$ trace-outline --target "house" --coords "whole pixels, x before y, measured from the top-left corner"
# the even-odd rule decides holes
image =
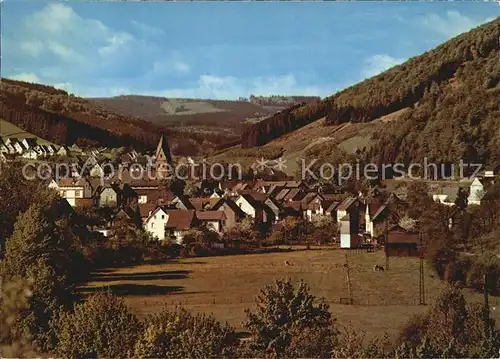
[[[165,227],[168,221],[167,207],[162,206],[158,206],[152,211],[146,219],[144,223],[144,228],[159,240],[166,240],[166,232]]]
[[[192,206],[192,208],[185,208],[188,209],[194,209],[199,211],[204,210],[210,210],[214,204],[215,205],[218,202],[220,198],[204,197],[193,197],[195,198],[190,198],[188,199]]]
[[[71,151],[78,152],[82,152],[82,150],[75,142],[71,147],[71,149],[70,147]]]
[[[271,211],[273,212],[274,220],[276,222],[280,220],[280,218],[282,218],[284,214],[284,209],[280,202],[275,199],[272,197],[268,197],[264,200],[264,204],[268,206]]]
[[[418,233],[406,230],[398,225],[395,225],[389,229],[387,234],[386,241],[384,245],[385,254],[389,257],[394,256],[416,257],[420,257],[421,253],[421,242]]]
[[[49,183],[48,187],[57,190],[62,198],[65,198],[72,207],[81,206],[85,206],[92,205],[92,187],[89,181],[85,179],[80,179],[76,181],[70,178],[65,178],[57,182],[53,180]]]
[[[178,244],[183,244],[183,237],[190,229],[199,224],[199,222],[196,217],[194,210],[179,210],[171,209],[167,210],[168,218],[165,228],[166,238],[174,241]]]
[[[58,150],[56,153],[56,155],[61,156],[68,156],[70,154],[70,150],[69,149],[66,145],[62,145]]]
[[[102,165],[98,163],[96,163],[90,168],[89,175],[92,177],[102,177],[106,174]]]
[[[460,187],[456,186],[448,186],[444,187],[441,187],[432,193],[432,197],[434,201],[448,206],[454,206],[459,192]]]
[[[491,185],[494,183],[494,179],[490,177],[478,178],[476,177],[470,186],[469,192],[468,203],[470,205],[480,205],[482,199]]]
[[[179,244],[182,244],[182,239],[185,233],[194,226],[196,221],[195,214],[195,210],[184,210],[172,209],[165,206],[159,206],[154,210],[153,210],[144,223],[144,228],[159,240],[173,240]]]
[[[356,218],[359,214],[359,209],[360,203],[358,198],[356,197],[351,196],[346,198],[336,207],[336,218],[340,220],[342,218],[349,214],[352,216],[356,216]]]
[[[350,249],[357,248],[362,242],[362,238],[359,234],[359,224],[357,215],[351,215],[348,213],[339,219],[340,229],[340,248],[345,249]]]
[[[0,139],[0,153],[10,153],[10,150],[2,139]]]
[[[141,219],[142,223],[146,223],[145,222],[147,219],[156,208],[158,205],[154,203],[139,203],[138,206],[139,212]]]
[[[22,155],[22,157],[26,159],[30,159],[34,160],[38,159],[39,155],[39,154],[34,148],[30,148],[30,149],[25,151]]]
[[[169,203],[175,198],[174,194],[170,191],[163,189],[157,189],[139,188],[133,190],[137,195],[137,200],[139,204],[151,203],[161,205]]]
[[[0,152],[0,163],[6,163],[7,161],[7,157],[5,153],[4,152]]]
[[[178,209],[185,210],[194,210],[195,208],[192,203],[188,196],[182,195],[180,195],[182,196],[177,196],[169,203],[172,205],[176,208]]]
[[[332,217],[334,221],[338,221],[337,220],[336,214],[337,215],[336,209],[340,202],[334,200],[326,199],[322,201],[321,205],[323,209],[323,215],[327,215]]]
[[[376,203],[379,201],[372,201],[365,204],[365,214],[364,218],[365,226],[365,233],[369,234],[371,238],[376,238],[383,234],[385,230],[385,219],[389,211],[388,207],[382,203]]]
[[[322,204],[323,200],[322,196],[315,192],[310,192],[305,195],[305,197],[301,200],[302,204],[302,208],[304,212],[303,215],[307,220],[311,221],[313,217],[326,214]]]
[[[99,186],[95,194],[96,198],[96,204],[99,206],[120,206],[121,202],[121,191],[118,185],[114,184],[107,184],[103,186]]]
[[[52,156],[56,154],[57,153],[57,149],[54,145],[50,144],[48,145],[47,146],[47,154],[48,156]]]
[[[251,194],[242,194],[234,201],[238,206],[244,213],[253,218],[256,222],[267,223],[271,223],[274,219],[274,215],[270,208],[264,203],[264,199],[260,198],[261,200],[256,199],[257,193]]]
[[[22,144],[21,142],[16,140],[15,142],[11,142],[11,143],[14,148],[16,153],[18,154],[22,154],[26,149]]]
[[[224,211],[212,210],[208,211],[196,211],[196,217],[200,224],[204,224],[210,229],[218,233],[224,232],[226,217]]]
[[[24,148],[25,150],[29,150],[32,149],[37,146],[37,139],[35,138],[25,138],[21,140],[20,143]]]
[[[219,211],[223,211],[226,217],[225,224],[226,228],[231,228],[244,219],[246,215],[242,210],[232,199],[228,198],[221,198],[217,203],[212,206],[212,210]]]
[[[6,148],[8,152],[7,153],[11,155],[16,154],[17,154],[17,151],[13,144],[14,143],[9,143],[5,142],[4,144],[5,150]]]

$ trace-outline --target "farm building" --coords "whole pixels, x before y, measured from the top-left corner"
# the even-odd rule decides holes
[[[421,253],[420,238],[418,233],[408,231],[403,228],[399,226],[394,226],[388,231],[387,236],[387,240],[384,246],[386,256],[413,257],[420,257]]]

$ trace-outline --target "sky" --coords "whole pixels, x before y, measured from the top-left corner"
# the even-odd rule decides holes
[[[313,95],[325,97],[422,53],[455,36],[500,16],[500,4],[493,2],[260,2],[100,2],[4,0],[2,4],[2,77],[52,85],[82,97],[106,97],[129,94],[210,99],[235,99],[252,95]]]

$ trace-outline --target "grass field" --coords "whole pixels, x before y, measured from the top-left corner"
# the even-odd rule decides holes
[[[87,292],[108,288],[119,295],[123,295],[127,303],[140,316],[179,304],[198,312],[213,313],[218,320],[225,321],[242,331],[241,323],[244,318],[244,309],[252,307],[259,290],[276,279],[289,277],[295,282],[302,279],[308,283],[313,293],[327,300],[333,313],[341,324],[351,324],[357,329],[366,331],[370,335],[387,333],[393,338],[405,322],[414,314],[423,312],[426,307],[418,305],[419,271],[419,260],[412,258],[390,258],[390,271],[372,272],[373,264],[385,265],[384,253],[351,252],[347,257],[351,268],[351,280],[355,306],[339,304],[341,297],[349,297],[344,273],[345,251],[325,249],[321,250],[304,250],[288,252],[186,259],[169,263],[108,270],[97,273],[82,291]],[[429,304],[445,285],[427,272],[425,276],[426,299]],[[481,300],[481,295],[467,292],[468,299]],[[285,259],[291,263],[290,267],[284,264]]]

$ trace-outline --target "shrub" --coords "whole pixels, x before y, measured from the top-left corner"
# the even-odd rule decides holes
[[[277,280],[274,286],[266,286],[256,300],[256,311],[246,310],[246,320],[244,325],[253,335],[252,349],[258,353],[269,352],[277,356],[306,357],[312,354],[321,357],[329,357],[332,348],[329,338],[333,338],[337,332],[334,326],[335,321],[332,317],[328,306],[323,300],[319,300],[310,293],[308,286],[301,281],[295,289],[290,280]]]
[[[66,357],[84,356],[113,357],[126,357],[133,348],[139,329],[139,323],[135,316],[130,313],[123,300],[108,293],[101,292],[90,296],[86,301],[75,306],[74,312],[62,312],[54,322],[54,326],[58,340],[56,350],[57,354]]]
[[[226,324],[222,325],[212,317],[200,314],[194,315],[182,308],[177,308],[173,311],[166,310],[150,316],[147,320],[135,346],[134,356],[140,358],[229,358],[235,356],[237,339],[233,328]]]

